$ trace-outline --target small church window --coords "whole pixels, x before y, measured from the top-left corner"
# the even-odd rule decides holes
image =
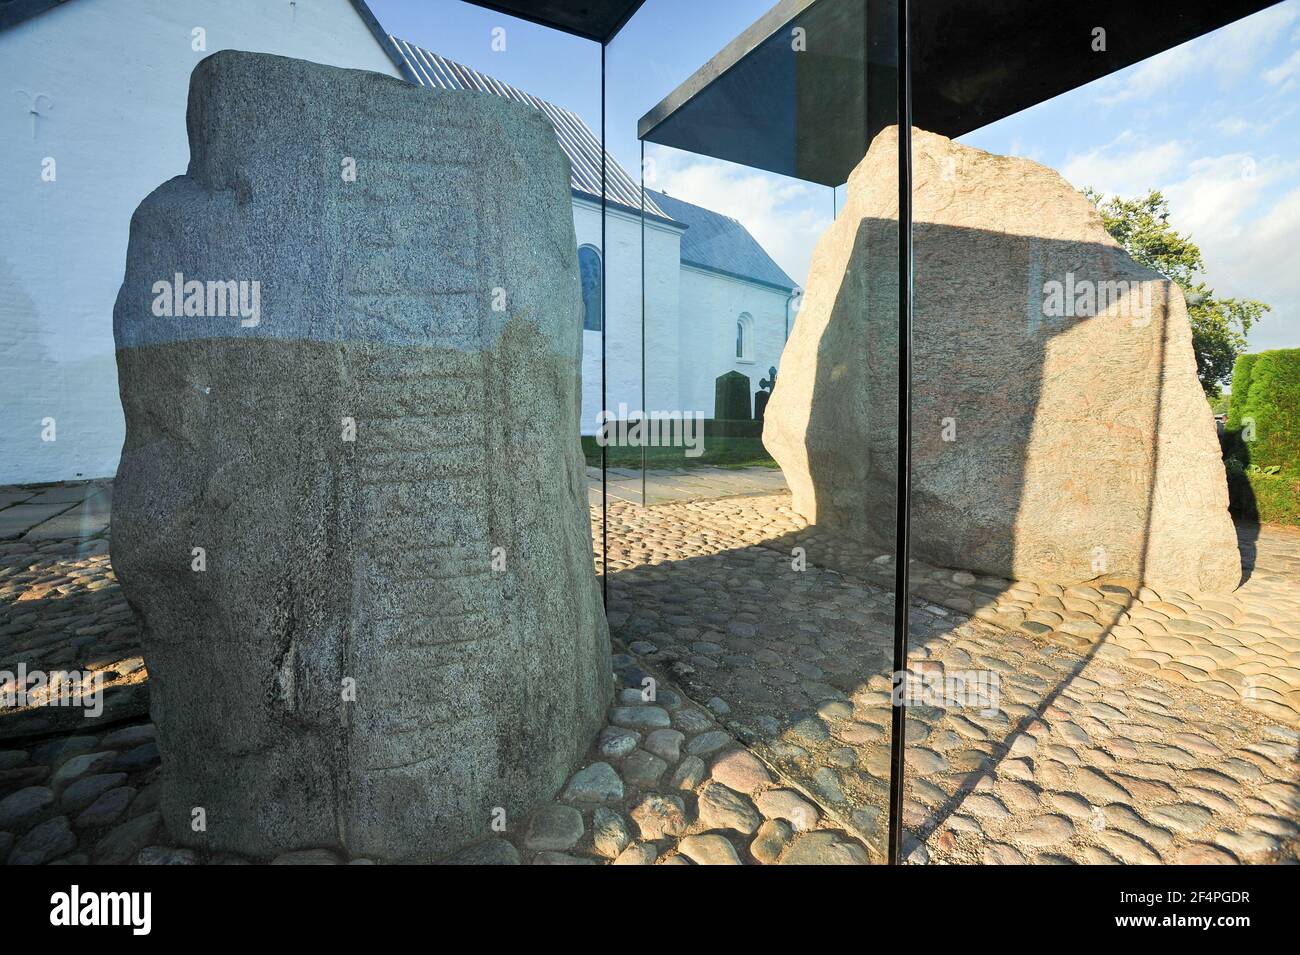
[[[590,331],[601,331],[603,327],[602,303],[603,270],[600,256],[595,246],[583,245],[578,250],[583,308],[583,329]]]
[[[735,357],[739,360],[752,360],[752,317],[747,313],[742,313],[736,323],[736,338]]]

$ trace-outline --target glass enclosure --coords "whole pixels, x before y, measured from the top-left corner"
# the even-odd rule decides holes
[[[891,4],[823,3],[791,22],[772,23],[763,3],[721,5],[693,16],[689,42],[669,26],[684,14],[678,3],[647,4],[606,47],[606,102],[608,146],[631,153],[640,137],[646,243],[639,348],[643,399],[632,414],[647,425],[646,439],[616,453],[632,467],[610,469],[610,543],[630,564],[610,577],[609,609],[613,639],[712,711],[724,728],[817,815],[819,833],[795,832],[791,851],[887,860],[894,612],[893,569],[872,560],[893,553],[896,522],[899,297],[897,20]],[[875,206],[855,219],[836,218],[836,193],[875,141],[868,170]],[[873,541],[870,553],[820,526],[833,518]],[[698,429],[692,444],[664,426],[680,420]],[[830,143],[824,133],[832,114],[838,127]]]
[[[150,3],[117,21],[87,2],[0,17],[0,76],[27,99],[3,115],[4,208],[16,210],[0,251],[0,439],[0,861],[223,860],[310,855],[387,861],[692,863],[1245,862],[1294,858],[1300,823],[1293,780],[1300,713],[1300,428],[1294,148],[1300,0],[1192,4],[1162,19],[1124,3],[910,3],[906,0],[645,0],[596,39],[459,0],[277,5]],[[106,36],[126,55],[89,63]]]

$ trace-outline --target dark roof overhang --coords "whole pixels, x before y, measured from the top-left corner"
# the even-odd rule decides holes
[[[891,4],[857,0],[782,0],[639,120],[638,134],[643,140],[827,185],[843,184],[879,128],[893,124],[895,95],[895,29]],[[1086,0],[913,0],[911,7],[912,118],[915,126],[954,138],[1128,66],[1274,4],[1277,0]],[[1093,51],[1093,30],[1105,28],[1106,51]],[[804,29],[802,52],[791,42],[796,27]]]
[[[644,0],[468,0],[473,4],[605,44],[619,31],[643,4]]]

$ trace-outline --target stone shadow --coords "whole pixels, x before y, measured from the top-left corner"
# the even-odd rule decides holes
[[[926,699],[909,707],[904,852],[915,862],[929,857],[920,844],[939,834],[947,844],[973,833],[961,850],[985,861],[1034,861],[1171,861],[1185,853],[1214,857],[1224,850],[1200,843],[1219,825],[1231,840],[1245,831],[1245,814],[1224,793],[1265,777],[1245,761],[1268,757],[1287,774],[1295,769],[1295,743],[1261,741],[1259,723],[1193,686],[1177,687],[1136,670],[1112,667],[1105,631],[1089,639],[1068,634],[1013,632],[915,598],[910,609],[914,638],[910,669],[917,677],[936,676],[957,683],[992,674],[996,699]],[[725,727],[826,815],[863,840],[882,862],[887,825],[892,594],[871,582],[819,566],[812,553],[803,572],[792,568],[790,552],[800,538],[787,535],[756,544],[632,567],[611,575],[610,631],[648,665],[670,673],[687,696],[717,713]],[[1261,824],[1284,830],[1295,828],[1299,814],[1285,809],[1286,794],[1271,793],[1279,804]]]
[[[1261,525],[1258,520],[1234,515],[1234,524],[1242,567],[1241,584],[1244,585],[1249,582],[1255,570],[1258,558],[1259,540],[1261,533]]]

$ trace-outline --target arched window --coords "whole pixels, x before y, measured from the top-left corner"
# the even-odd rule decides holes
[[[589,331],[601,331],[603,327],[602,315],[603,268],[599,253],[595,247],[590,245],[582,245],[578,251],[583,307],[583,329]]]
[[[749,313],[741,313],[736,322],[736,335],[735,356],[737,360],[746,361],[753,361],[753,319]]]

